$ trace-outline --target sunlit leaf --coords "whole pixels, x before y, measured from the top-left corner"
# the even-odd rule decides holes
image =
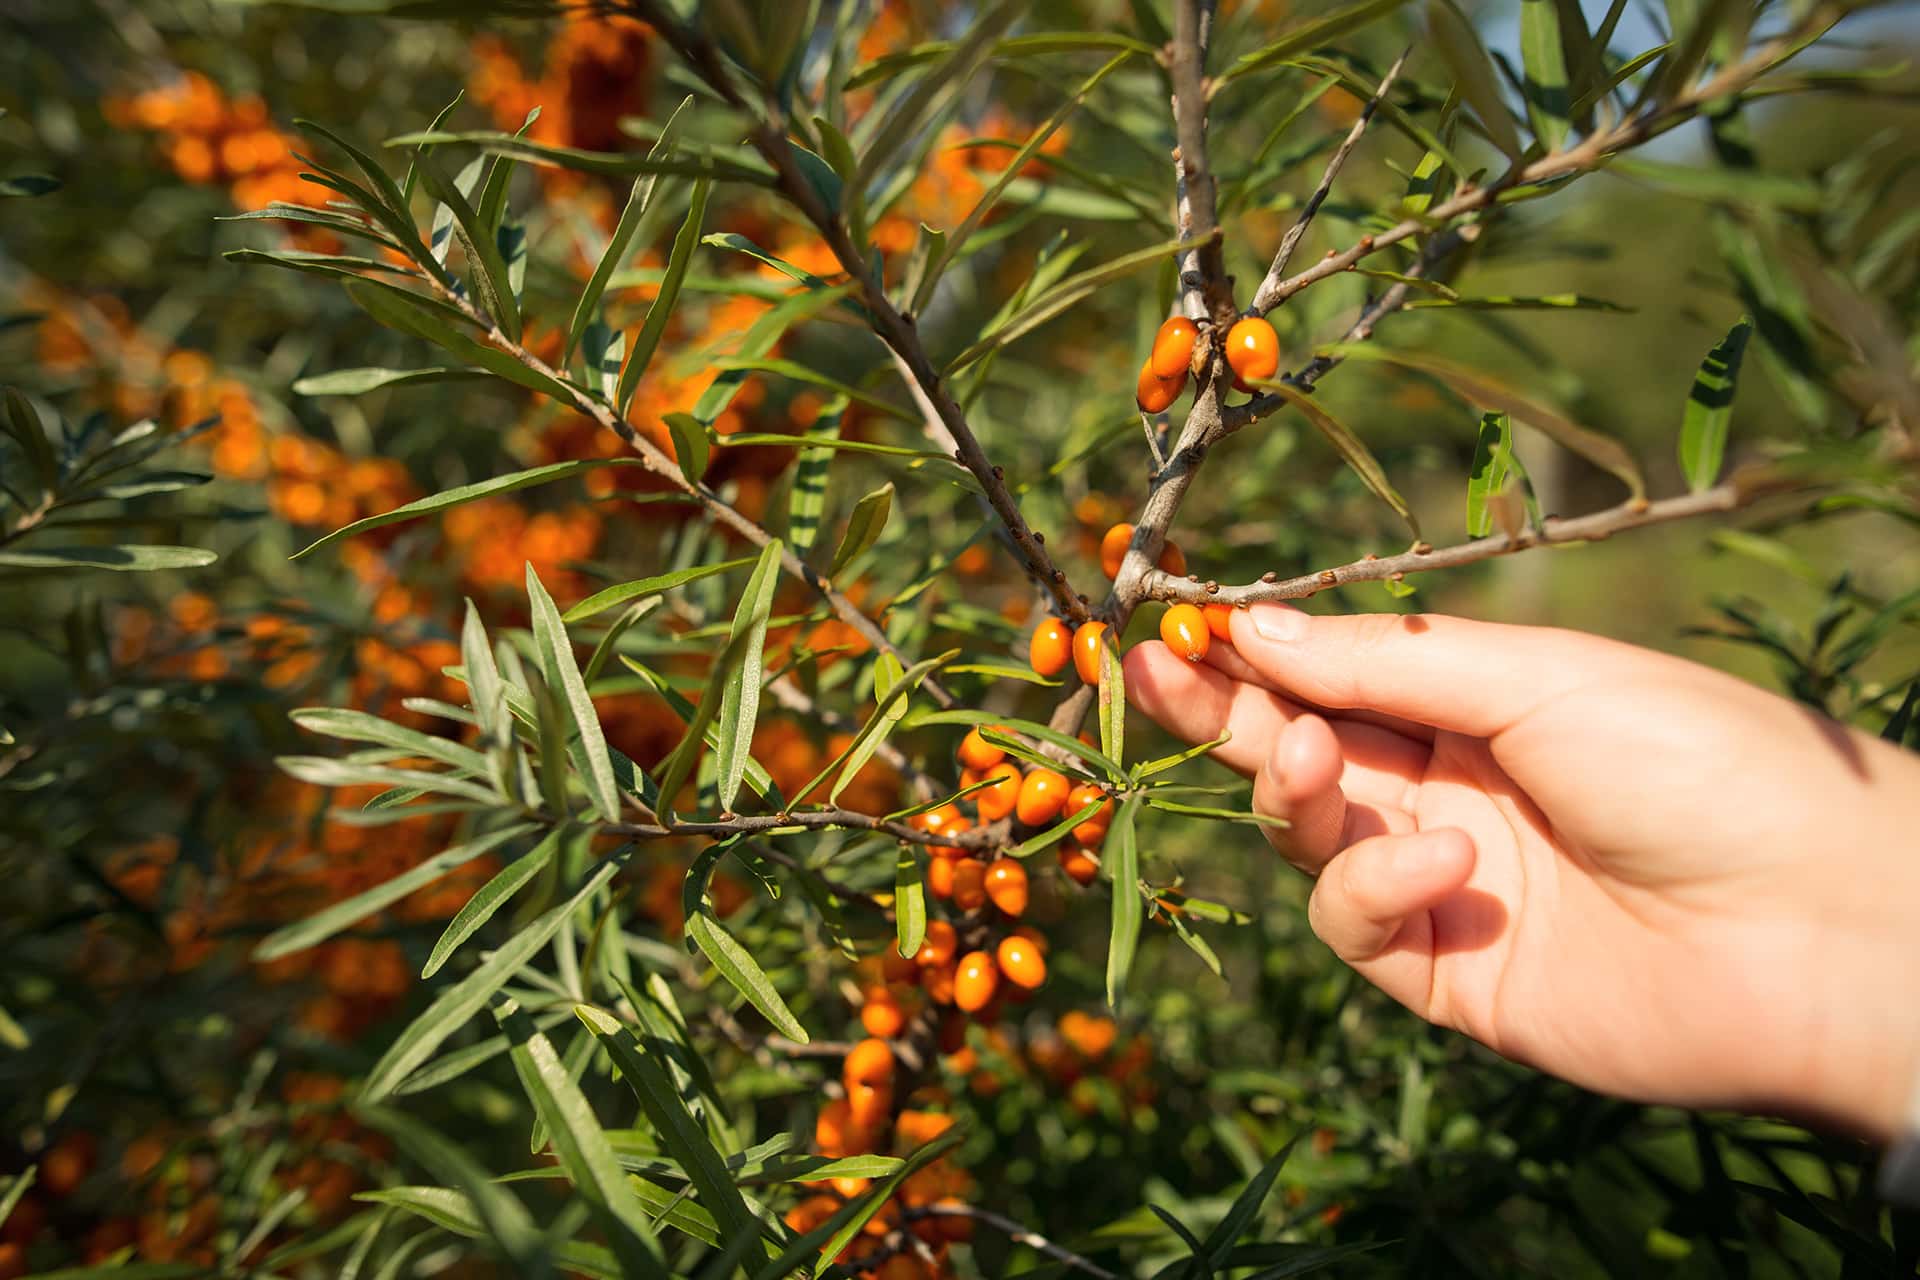
[[[1733,403],[1744,351],[1753,328],[1751,319],[1743,316],[1704,358],[1689,391],[1680,435],[1679,450],[1682,471],[1691,489],[1698,491],[1712,487],[1719,477],[1725,452]]]
[[[741,645],[737,678],[726,684],[717,722],[718,796],[723,811],[731,809],[738,794],[757,716],[764,675],[763,649],[774,592],[778,584],[784,545],[775,539],[765,546],[743,593],[730,630],[729,647]]]

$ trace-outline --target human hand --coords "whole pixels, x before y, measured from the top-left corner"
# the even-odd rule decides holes
[[[1501,1054],[1596,1090],[1651,1102],[1793,1112],[1886,1139],[1899,1130],[1920,1063],[1920,759],[1739,680],[1684,660],[1579,633],[1430,616],[1313,616],[1284,605],[1234,611],[1231,642],[1191,665],[1156,641],[1135,646],[1124,660],[1129,700],[1192,743],[1233,735],[1214,755],[1254,780],[1254,809],[1291,822],[1269,836],[1288,860],[1317,879],[1308,910],[1314,932],[1364,976],[1424,1018],[1467,1034]]]

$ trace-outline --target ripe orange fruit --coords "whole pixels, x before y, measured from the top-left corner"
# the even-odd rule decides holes
[[[1198,327],[1193,321],[1183,316],[1174,316],[1163,322],[1156,333],[1148,363],[1153,376],[1164,380],[1186,375],[1190,370],[1191,360],[1198,333]]]
[[[1106,799],[1104,804],[1090,816],[1075,826],[1072,833],[1075,839],[1086,845],[1097,845],[1104,837],[1111,823],[1113,804],[1112,799]],[[1069,792],[1062,812],[1069,814],[1077,813],[1105,796],[1104,790],[1096,784],[1084,783],[1074,786]]]
[[[952,899],[955,906],[963,911],[973,911],[984,905],[987,900],[985,881],[986,868],[979,860],[970,858],[954,864]]]
[[[1017,935],[1009,935],[1001,940],[996,951],[996,958],[999,970],[1010,981],[1027,990],[1036,989],[1043,983],[1046,975],[1046,964],[1040,950],[1030,939]]]
[[[1231,638],[1230,622],[1233,610],[1228,604],[1210,604],[1203,606],[1202,611],[1209,630],[1215,639],[1230,643]]]
[[[908,1253],[893,1253],[871,1273],[874,1280],[927,1280],[929,1273],[925,1264]]]
[[[960,860],[941,857],[929,858],[925,873],[927,888],[936,898],[947,899],[951,897],[955,881],[955,868]]]
[[[909,819],[909,825],[931,834],[953,834],[966,829],[966,820],[957,805],[948,803]]]
[[[1037,626],[1030,640],[1030,664],[1035,672],[1044,677],[1056,676],[1065,669],[1072,657],[1072,635],[1065,623],[1057,617],[1047,617]]]
[[[955,975],[954,988],[954,1003],[963,1010],[972,1014],[985,1007],[991,1000],[997,988],[998,972],[993,958],[986,951],[973,951],[962,958]]]
[[[1187,575],[1188,564],[1184,553],[1178,545],[1170,540],[1163,542],[1163,547],[1156,565],[1162,570],[1176,577]]]
[[[945,1005],[953,1003],[955,994],[956,966],[951,959],[940,965],[928,968],[923,975],[922,985],[930,1000],[937,1004]]]
[[[1073,658],[1076,671],[1084,682],[1090,685],[1097,685],[1101,668],[1101,652],[1108,626],[1105,622],[1089,621],[1079,627],[1073,638]]]
[[[891,984],[911,984],[918,981],[917,967],[911,957],[900,955],[894,946],[886,946],[880,953],[881,972],[885,982]]]
[[[951,1115],[930,1111],[909,1109],[901,1112],[896,1121],[896,1135],[902,1144],[917,1148],[934,1140],[951,1128],[956,1121]]]
[[[847,1153],[849,1136],[853,1128],[849,1102],[844,1099],[833,1099],[822,1108],[816,1119],[814,1144],[818,1152],[830,1158],[840,1158]]]
[[[1061,1036],[1085,1058],[1096,1059],[1105,1055],[1116,1039],[1117,1027],[1112,1018],[1090,1015],[1078,1010],[1072,1010],[1061,1016],[1058,1025]]]
[[[1030,826],[1042,826],[1058,816],[1065,802],[1069,784],[1063,775],[1050,769],[1036,767],[1027,773],[1022,782],[1016,806],[1016,816],[1021,823]]]
[[[1134,525],[1125,522],[1112,526],[1102,538],[1099,554],[1103,573],[1111,580],[1117,577],[1134,533]],[[1166,540],[1156,563],[1160,569],[1176,576],[1184,576],[1187,571],[1187,562],[1183,552],[1176,543]]]
[[[1075,845],[1062,844],[1058,851],[1058,862],[1065,874],[1082,886],[1090,885],[1098,876],[1100,863],[1087,850]]]
[[[1021,787],[1021,776],[1018,767],[1010,762],[1003,762],[988,769],[986,777],[997,780],[991,785],[974,794],[973,798],[981,821],[992,822],[1006,817],[1015,810]]]
[[[849,1050],[843,1062],[843,1081],[851,1092],[855,1085],[875,1087],[890,1086],[894,1075],[894,1057],[891,1049],[884,1040],[876,1037],[869,1037],[858,1042]]]
[[[797,1233],[806,1234],[825,1224],[840,1209],[840,1202],[828,1195],[816,1195],[808,1198],[788,1211],[785,1217],[786,1224]]]
[[[1161,618],[1159,629],[1162,640],[1174,653],[1190,662],[1198,662],[1205,658],[1211,644],[1211,632],[1199,607],[1181,602],[1168,608]]]
[[[1271,324],[1261,317],[1246,316],[1237,321],[1228,332],[1225,356],[1243,390],[1253,381],[1269,379],[1277,373],[1279,365],[1279,345],[1277,335]]]
[[[871,1179],[863,1177],[835,1177],[830,1183],[835,1193],[846,1199],[853,1199],[865,1193],[871,1187]]]
[[[906,1015],[897,997],[883,986],[868,989],[860,1014],[862,1025],[869,1035],[884,1040],[898,1036],[905,1026]]]
[[[1010,916],[1020,916],[1026,911],[1029,899],[1029,883],[1026,869],[1016,858],[998,857],[985,870],[985,893],[1000,911]]]
[[[958,761],[968,769],[984,772],[1005,759],[1006,751],[988,742],[983,736],[978,726],[969,730],[957,752]]]
[[[891,1085],[856,1084],[848,1085],[849,1116],[852,1127],[848,1135],[849,1154],[861,1153],[872,1149],[876,1138],[886,1127],[892,1108],[893,1095]]]
[[[1149,414],[1157,414],[1166,410],[1178,399],[1187,382],[1187,373],[1183,369],[1177,377],[1163,379],[1154,374],[1151,364],[1142,364],[1136,383],[1136,400],[1141,410]]]
[[[935,968],[950,963],[956,954],[957,944],[957,935],[952,925],[945,921],[937,920],[929,923],[926,927],[922,942],[914,957],[915,963],[923,968]]]

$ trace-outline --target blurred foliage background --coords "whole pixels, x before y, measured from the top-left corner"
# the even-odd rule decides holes
[[[0,202],[0,377],[78,443],[178,478],[95,494],[49,517],[77,540],[211,549],[218,562],[138,574],[0,568],[0,1175],[36,1171],[0,1200],[0,1277],[98,1265],[110,1274],[513,1275],[488,1246],[354,1196],[423,1180],[419,1152],[349,1108],[355,1083],[433,992],[415,976],[440,929],[500,864],[483,857],[318,946],[262,962],[252,953],[271,930],[413,867],[466,831],[458,814],[379,826],[327,820],[378,791],[294,781],[273,758],[314,750],[287,711],[343,704],[422,725],[421,698],[457,703],[463,598],[496,629],[526,626],[525,563],[565,608],[608,583],[750,553],[632,471],[598,470],[288,558],[321,533],[431,493],[531,466],[621,453],[592,422],[494,381],[447,381],[335,395],[340,369],[418,367],[420,343],[377,325],[330,281],[234,259],[235,250],[339,251],[324,231],[226,217],[317,195],[300,177],[298,117],[365,145],[426,128],[519,130],[550,146],[643,152],[690,82],[650,32],[619,17],[192,0],[16,0],[0,14],[0,180],[47,173],[59,189]],[[1286,1141],[1301,1136],[1257,1222],[1273,1253],[1236,1255],[1235,1276],[1328,1264],[1340,1275],[1914,1275],[1920,1228],[1875,1204],[1864,1147],[1771,1122],[1643,1108],[1580,1094],[1418,1024],[1331,960],[1304,925],[1305,890],[1253,829],[1155,816],[1141,835],[1157,877],[1247,916],[1206,932],[1224,977],[1151,925],[1116,1024],[1104,1006],[1106,905],[1047,869],[1027,917],[1052,943],[1048,987],[973,1036],[921,1103],[968,1123],[939,1187],[1125,1273],[1152,1276],[1186,1248],[1147,1202],[1204,1227]],[[1831,91],[1785,93],[1663,138],[1644,172],[1602,172],[1554,199],[1516,206],[1447,278],[1466,295],[1586,294],[1619,309],[1417,310],[1383,324],[1382,341],[1494,373],[1635,449],[1659,494],[1682,485],[1672,443],[1699,359],[1762,292],[1792,293],[1791,274],[1755,277],[1742,237],[1831,266],[1914,355],[1920,260],[1920,6],[1894,3],[1850,19],[1808,57]],[[1430,576],[1406,599],[1373,585],[1331,591],[1316,608],[1422,609],[1585,628],[1716,664],[1880,730],[1920,669],[1907,595],[1920,583],[1920,522],[1900,478],[1868,477],[1820,505],[1790,499],[1715,525],[1681,524]],[[1119,280],[999,356],[970,409],[978,434],[1065,565],[1094,583],[1100,534],[1134,512],[1148,473],[1129,376],[1173,293],[1172,265]],[[942,357],[961,351],[1064,236],[1095,262],[1171,237],[1166,90],[1138,62],[1111,76],[1010,188],[987,245],[945,284],[920,328]],[[1236,436],[1209,465],[1172,531],[1203,576],[1235,582],[1399,550],[1398,531],[1323,442],[1284,414]],[[828,490],[826,528],[843,525],[857,495],[891,479],[901,510],[848,589],[867,606],[929,566],[947,570],[889,624],[1016,662],[1038,602],[962,490],[926,467],[842,454]],[[688,840],[647,847],[622,878],[633,964],[675,982],[742,1136],[807,1144],[838,1070],[830,1055],[782,1052],[680,937]],[[1320,76],[1295,66],[1236,82],[1217,99],[1211,149],[1226,189],[1227,267],[1249,289],[1361,103],[1334,86],[1271,137]],[[1083,53],[1003,64],[969,82],[875,243],[903,259],[920,223],[956,224],[1020,142],[1097,63]],[[1355,360],[1320,395],[1373,448],[1437,542],[1458,541],[1478,412],[1434,379]],[[864,967],[841,961],[823,917],[723,870],[713,902],[821,1041],[850,1041],[887,923],[851,919]],[[787,284],[746,257],[703,246],[633,416],[665,440],[664,415],[693,409]],[[526,229],[527,345],[552,356],[625,197],[626,181],[521,165],[510,198]],[[1733,456],[1859,436],[1837,360],[1757,343],[1735,405]],[[528,1166],[529,1110],[504,1055],[397,1100],[495,1174]],[[874,396],[843,419],[848,438],[898,441],[915,411],[881,349],[826,321],[787,330],[777,353]],[[1374,127],[1303,246],[1301,262],[1356,239],[1403,190],[1419,149]],[[622,644],[692,696],[735,594],[712,578]],[[1411,37],[1407,110],[1432,116],[1451,80],[1410,9],[1322,51],[1370,84]],[[844,698],[872,680],[860,638],[783,591],[772,645]],[[647,768],[673,748],[682,723],[643,679],[621,675],[594,686],[608,741]],[[824,247],[763,192],[722,188],[705,223],[832,276]],[[795,451],[747,446],[719,450],[708,478],[744,512],[785,530]],[[832,398],[803,380],[753,375],[713,425],[721,435],[807,430]],[[966,27],[973,6],[891,0],[857,10],[857,66]],[[1570,515],[1619,500],[1609,476],[1524,430],[1518,445],[1545,509]],[[839,751],[847,730],[768,707],[753,756],[790,789]],[[1377,281],[1339,276],[1275,316],[1291,360],[1338,333]],[[607,296],[629,322],[645,313],[687,195],[683,182]],[[1022,29],[1138,32],[1153,3],[1035,0]],[[1310,3],[1223,3],[1216,66],[1319,11]],[[983,1224],[951,1257],[960,1274],[1057,1273],[1060,1264]],[[988,711],[1045,718],[1037,690],[984,675],[958,683]],[[1631,56],[1694,8],[1631,7],[1614,46]],[[1513,6],[1473,10],[1488,45],[1517,59]],[[901,793],[898,774],[877,764],[860,779],[876,812]],[[1774,185],[1710,180],[1747,147]],[[953,739],[927,730],[902,746],[945,771]],[[891,858],[835,865],[859,886],[891,885]],[[551,1186],[525,1186],[542,1222],[573,1212]],[[688,133],[733,142],[697,103]],[[810,836],[811,866],[855,846]]]

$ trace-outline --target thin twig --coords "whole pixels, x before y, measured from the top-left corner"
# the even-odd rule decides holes
[[[1263,315],[1272,307],[1266,296],[1280,281],[1292,256],[1330,192],[1337,177],[1364,134],[1373,116],[1403,68],[1411,52],[1410,45],[1393,63],[1327,165],[1318,185],[1293,225],[1285,235],[1269,269],[1255,293],[1251,307],[1252,312]]]
[[[1012,1242],[1030,1248],[1067,1266],[1103,1280],[1118,1280],[1116,1274],[1073,1251],[1048,1239],[1007,1216],[956,1201],[944,1201],[929,1204],[908,1212],[902,1217],[909,1218],[921,1216],[969,1218],[986,1224],[1007,1235]]]
[[[1206,134],[1208,93],[1204,70],[1213,12],[1211,0],[1176,0],[1174,37],[1168,55],[1177,146],[1175,153],[1177,224],[1181,240],[1198,243],[1182,254],[1179,262],[1185,314],[1196,320],[1204,318],[1221,327],[1230,323],[1234,308],[1231,286],[1225,274],[1223,249],[1218,230],[1215,180],[1209,165]]]
[[[1216,585],[1214,589],[1155,570],[1141,585],[1148,599],[1236,605],[1307,598],[1332,587],[1361,582],[1398,580],[1412,573],[1457,567],[1537,547],[1596,541],[1629,530],[1697,516],[1739,510],[1763,495],[1783,491],[1780,485],[1763,480],[1735,479],[1714,488],[1651,502],[1639,499],[1575,518],[1548,517],[1538,529],[1521,529],[1438,549],[1422,544],[1407,552],[1389,557],[1369,557],[1347,564],[1291,578],[1237,585]]]
[[[840,807],[776,814],[754,815],[726,815],[710,820],[677,820],[669,822],[601,824],[602,831],[639,838],[682,836],[717,838],[731,835],[779,832],[794,829],[861,829],[882,833],[909,843],[971,850],[985,847],[994,842],[994,827],[976,828],[955,836],[922,831],[907,824]]]
[[[1161,430],[1146,413],[1142,412],[1140,416],[1143,429],[1157,473],[1165,468],[1166,460],[1160,441]]]

